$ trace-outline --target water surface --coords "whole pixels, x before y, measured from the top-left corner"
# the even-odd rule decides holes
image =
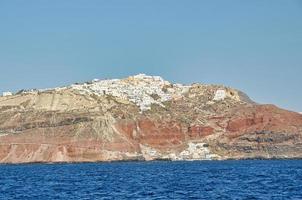
[[[0,199],[119,199],[302,199],[302,160],[245,160],[243,161],[212,161],[178,162],[159,161],[155,162],[127,162],[105,163],[61,164],[35,164],[13,165],[0,165]]]

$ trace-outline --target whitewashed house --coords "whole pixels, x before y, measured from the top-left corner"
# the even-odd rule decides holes
[[[3,92],[2,96],[9,96],[13,95],[12,92]]]
[[[219,90],[216,91],[216,92],[213,100],[216,101],[224,100],[226,97],[226,91],[221,89]]]

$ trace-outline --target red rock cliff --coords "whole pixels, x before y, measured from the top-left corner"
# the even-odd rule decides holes
[[[50,162],[86,162],[124,160],[146,160],[161,159],[182,160],[267,158],[302,158],[302,115],[281,109],[271,105],[260,105],[256,104],[240,91],[222,86],[196,84],[189,86],[177,84],[172,84],[158,77],[139,75],[120,80],[108,80],[75,85],[43,91],[22,91],[13,95],[0,97],[0,163]]]

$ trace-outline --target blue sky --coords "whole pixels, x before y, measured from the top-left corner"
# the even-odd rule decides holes
[[[39,88],[52,87],[99,78],[117,78],[140,73],[159,75],[172,82],[190,83],[195,82],[221,84],[237,88],[245,92],[254,100],[261,103],[271,103],[290,110],[302,111],[302,0],[256,0],[250,1],[232,0],[226,1],[220,0],[118,0],[47,0],[43,1],[21,0],[2,0],[0,4],[0,92],[7,91],[15,91],[25,88]]]

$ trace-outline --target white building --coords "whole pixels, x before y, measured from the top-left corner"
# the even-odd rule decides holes
[[[221,89],[219,90],[216,91],[216,92],[213,100],[217,101],[224,100],[226,97],[226,91]]]
[[[3,92],[2,96],[11,96],[13,94],[10,92]]]

